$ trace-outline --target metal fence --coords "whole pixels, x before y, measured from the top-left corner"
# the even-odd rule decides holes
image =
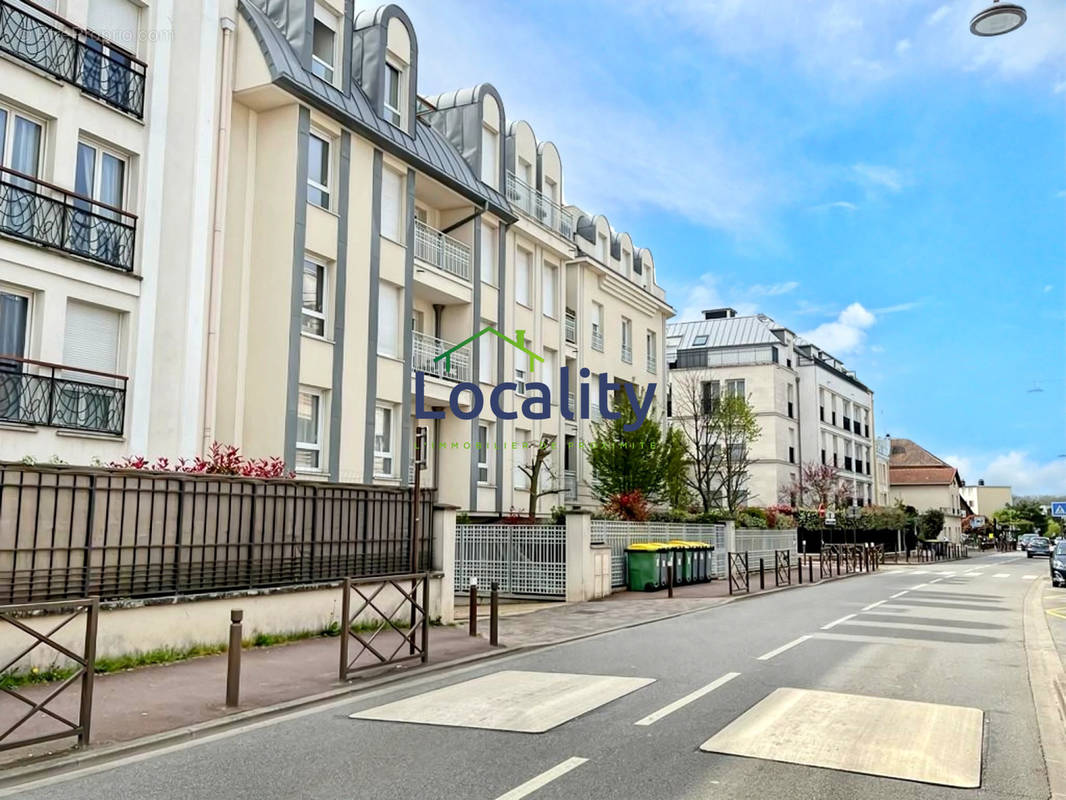
[[[591,520],[592,541],[608,544],[611,550],[612,588],[620,588],[626,586],[625,563],[625,550],[631,543],[642,542],[681,540],[712,544],[715,549],[712,555],[712,573],[714,578],[725,578],[727,573],[726,556],[725,525],[714,524],[639,522],[625,522],[609,520]]]
[[[456,541],[454,590],[458,593],[466,591],[474,578],[481,587],[497,580],[501,594],[517,596],[564,598],[566,594],[566,528],[562,525],[461,524],[456,526]]]
[[[410,491],[400,488],[148,472],[55,468],[0,464],[0,603],[20,603],[97,596],[104,600],[199,593],[405,573],[410,572]],[[416,571],[430,568],[432,557],[432,489],[423,491]]]
[[[737,551],[748,552],[752,564],[757,564],[760,557],[768,564],[773,563],[777,551],[790,551],[791,559],[794,563],[797,555],[797,539],[795,530],[766,530],[738,529],[736,533],[735,547]]]

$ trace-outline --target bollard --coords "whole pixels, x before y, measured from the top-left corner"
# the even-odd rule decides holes
[[[813,574],[813,563],[809,557],[808,560],[808,583],[814,583]]]
[[[490,646],[498,646],[499,597],[499,587],[497,581],[492,581],[490,592]]]
[[[469,589],[469,634],[472,638],[477,636],[477,579],[472,577]]]
[[[230,614],[231,620],[229,635],[226,695],[226,707],[235,707],[239,706],[241,652],[243,611],[239,609],[232,609]]]
[[[802,585],[803,581],[803,556],[801,553],[799,557],[798,570],[798,583]]]
[[[673,598],[674,588],[674,572],[673,563],[667,564],[667,580],[668,598]]]
[[[759,562],[760,591],[765,589],[764,563],[764,559],[760,557]]]
[[[837,549],[836,556],[836,575],[839,576],[841,569],[841,553],[840,549]]]

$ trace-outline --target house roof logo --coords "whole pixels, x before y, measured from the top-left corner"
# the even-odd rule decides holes
[[[434,362],[444,361],[445,371],[451,370],[451,357],[454,352],[478,339],[487,333],[491,333],[503,341],[508,343],[526,355],[529,361],[529,372],[534,371],[536,361],[544,362],[544,358],[528,349],[525,345],[525,330],[519,330],[515,331],[515,339],[511,339],[490,326],[486,326],[482,330],[438,355],[434,358]]]

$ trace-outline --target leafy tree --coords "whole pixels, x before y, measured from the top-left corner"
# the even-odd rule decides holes
[[[606,419],[592,424],[594,436],[589,449],[589,461],[593,474],[592,488],[596,498],[606,505],[613,497],[639,490],[645,499],[654,502],[663,496],[666,480],[664,464],[668,449],[653,406],[643,424],[631,431],[624,430],[625,425],[636,424],[636,415],[624,392],[616,392],[612,404],[612,411],[618,415],[617,419]]]
[[[669,428],[665,435],[662,461],[664,472],[663,496],[673,510],[688,511],[692,501],[692,494],[688,481],[688,463],[683,433],[677,428]]]
[[[1029,522],[1032,526],[1033,531],[1042,535],[1046,532],[1051,518],[1043,512],[1038,502],[1025,498],[1017,498],[1009,507],[1013,509],[1018,520]]]
[[[552,451],[556,436],[546,435],[541,440],[533,451],[530,463],[518,465],[518,469],[528,478],[529,509],[528,516],[531,521],[535,519],[539,499],[544,496],[558,494],[561,490],[555,487],[555,475],[548,460]]]
[[[945,516],[943,512],[935,508],[929,509],[921,513],[918,518],[918,529],[920,536],[923,540],[933,540],[937,539],[943,529]]]
[[[840,476],[838,469],[831,465],[810,461],[801,465],[799,478],[782,486],[779,490],[780,500],[797,506],[816,507],[836,507],[846,505],[850,489]]]
[[[1049,523],[1046,532],[1046,536],[1053,539],[1061,535],[1062,535],[1062,525],[1056,520],[1052,519]]]

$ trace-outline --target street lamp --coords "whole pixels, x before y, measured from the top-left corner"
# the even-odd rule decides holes
[[[1027,21],[1027,13],[1022,6],[1011,3],[1001,3],[997,0],[993,0],[993,4],[975,15],[970,22],[970,30],[976,36],[989,37],[1009,33],[1021,27]]]

